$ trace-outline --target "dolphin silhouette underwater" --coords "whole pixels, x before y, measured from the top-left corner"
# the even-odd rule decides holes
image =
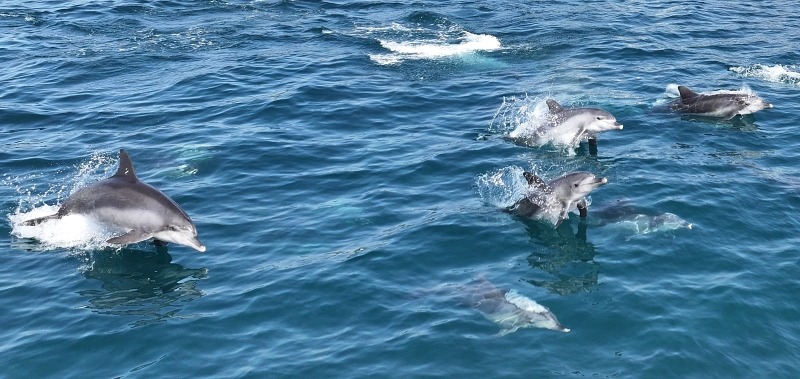
[[[597,108],[565,108],[554,99],[546,99],[546,105],[548,106],[549,114],[545,123],[534,130],[529,130],[525,128],[518,128],[510,133],[509,138],[514,142],[530,146],[541,146],[549,142],[564,146],[571,146],[579,144],[582,140],[586,139],[593,145],[597,143],[597,134],[606,131],[623,129],[623,125],[618,123],[615,117],[607,111]]]
[[[549,220],[554,222],[556,228],[567,218],[570,211],[576,206],[579,211],[580,217],[585,218],[587,214],[588,204],[585,196],[595,189],[607,183],[607,178],[598,178],[587,172],[573,172],[547,182],[530,172],[522,173],[528,184],[528,192],[526,196],[507,208],[506,211],[517,216]]]
[[[738,115],[744,115],[751,114],[764,109],[773,108],[772,104],[766,102],[755,94],[743,92],[726,92],[707,94],[699,94],[684,86],[677,86],[681,98],[669,103],[669,108],[673,111],[698,116],[722,118],[724,120],[729,120]]]
[[[464,286],[461,290],[461,298],[464,303],[478,310],[488,319],[498,324],[502,329],[497,335],[502,336],[513,332],[521,328],[535,327],[564,332],[568,332],[571,330],[561,325],[554,314],[547,308],[513,290],[505,290],[498,288],[483,277],[479,277],[476,284]]]
[[[108,239],[107,243],[124,245],[136,243],[153,238],[155,243],[170,242],[191,247],[203,253],[207,248],[198,240],[196,226],[186,212],[165,194],[151,186],[140,181],[136,176],[132,162],[125,150],[120,150],[119,167],[115,175],[82,188],[68,197],[60,207],[56,214],[24,221],[23,225],[32,226],[73,214],[83,215],[103,224],[127,231],[122,235]]]

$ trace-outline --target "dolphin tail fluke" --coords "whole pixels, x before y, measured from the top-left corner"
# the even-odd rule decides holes
[[[132,230],[127,233],[120,236],[111,238],[106,241],[107,243],[125,245],[136,243],[146,240],[152,237],[152,233],[147,233],[142,231]]]
[[[22,222],[22,225],[27,226],[35,226],[47,221],[54,219],[60,219],[62,215],[56,214],[52,215],[51,215],[39,218],[28,220]]]

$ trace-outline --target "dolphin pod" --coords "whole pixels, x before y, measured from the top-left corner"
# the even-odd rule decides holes
[[[22,225],[33,226],[72,214],[78,214],[86,216],[105,225],[127,231],[123,234],[107,240],[108,243],[124,245],[136,243],[153,238],[156,244],[164,242],[171,242],[191,247],[201,252],[207,249],[198,239],[195,224],[182,208],[160,191],[138,179],[135,173],[132,162],[125,150],[120,150],[119,167],[115,175],[82,188],[67,198],[54,215],[24,221]]]

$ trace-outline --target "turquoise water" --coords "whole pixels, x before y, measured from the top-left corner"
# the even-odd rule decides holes
[[[492,2],[112,1],[13,1],[0,4],[0,205],[7,221],[0,223],[0,378],[139,378],[582,377],[667,378],[796,377],[800,354],[798,240],[798,91],[800,84],[800,41],[794,3],[680,2]],[[144,242],[117,250],[92,240],[79,229],[42,229],[26,237],[12,219],[52,209],[76,189],[114,173],[120,147],[129,151],[140,179],[169,195],[192,217],[208,250],[204,254],[172,243],[164,250]],[[592,193],[587,220],[573,215],[559,227],[515,217],[499,210],[516,194],[523,169],[548,178],[583,169],[610,181]],[[518,146],[503,137],[531,118],[547,97],[567,107],[595,106],[613,113],[625,129],[601,134],[596,154],[584,143],[576,148]],[[570,333],[528,327],[500,337],[499,326],[462,301],[458,292],[480,277],[548,307]],[[677,84],[699,91],[738,90],[754,92],[776,107],[728,122],[693,119],[658,110],[674,97]],[[645,229],[635,220],[602,219],[616,207],[649,217],[670,213],[693,227]]]

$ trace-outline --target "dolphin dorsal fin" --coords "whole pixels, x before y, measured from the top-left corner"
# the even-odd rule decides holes
[[[130,158],[124,149],[121,149],[119,154],[120,154],[119,168],[113,178],[122,178],[127,180],[131,182],[135,182],[139,180],[136,176],[132,162]]]
[[[682,99],[686,99],[695,97],[699,95],[690,89],[684,86],[678,86],[678,90]]]
[[[564,109],[557,101],[552,99],[549,99],[545,101],[548,106],[549,110],[549,111],[552,115],[553,114],[559,113],[565,110]]]
[[[530,186],[545,188],[547,185],[545,181],[534,174],[529,172],[523,172],[523,175]]]

